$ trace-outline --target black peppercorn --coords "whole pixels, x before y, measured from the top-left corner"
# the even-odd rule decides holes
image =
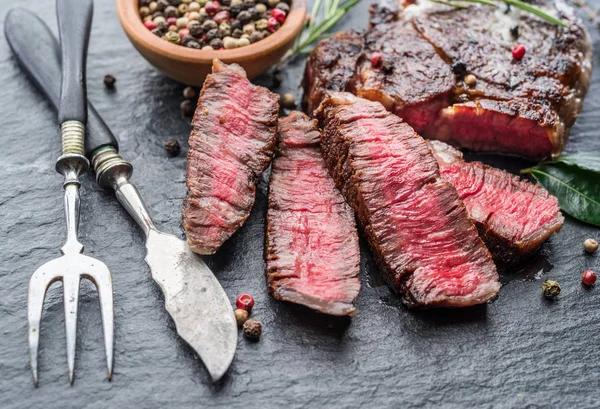
[[[254,7],[252,7],[248,9],[247,12],[250,13],[251,17],[252,20],[255,21],[261,18],[261,13]]]
[[[278,88],[281,84],[282,80],[282,78],[281,74],[279,70],[275,70],[273,73],[273,78],[272,85],[274,88]]]
[[[180,5],[182,2],[182,0],[168,0],[170,4],[171,5],[176,7]]]
[[[456,98],[456,102],[459,103],[464,103],[469,102],[470,99],[468,95],[466,94],[461,94]]]
[[[202,29],[206,32],[210,31],[211,30],[216,29],[218,28],[218,24],[215,21],[211,20],[206,20],[202,25]]]
[[[221,0],[220,2],[222,6],[229,7],[231,4],[231,0]]]
[[[140,7],[145,7],[149,6],[149,5],[151,2],[151,0],[139,0],[138,5]]]
[[[187,117],[191,117],[194,115],[195,109],[196,108],[194,103],[190,100],[184,100],[180,105],[180,111],[182,115],[183,116]]]
[[[197,38],[201,37],[203,35],[204,31],[201,24],[198,22],[195,23],[197,24],[192,24],[188,26],[189,32],[189,34]]]
[[[151,30],[151,33],[159,37],[162,37],[165,33],[165,32],[158,28],[154,28],[156,29]]]
[[[168,1],[169,0],[158,0],[157,3],[157,9],[158,11],[162,11],[166,9],[170,5]]]
[[[152,14],[152,18],[153,20],[157,18],[158,17],[163,17],[164,19],[164,13],[159,11],[156,12]]]
[[[191,41],[196,41],[196,40],[193,36],[189,35],[185,35],[181,40],[181,45],[186,46]]]
[[[452,64],[451,68],[453,72],[457,78],[461,79],[466,75],[467,71],[467,67],[465,63],[461,61],[457,61]]]
[[[165,142],[165,148],[168,154],[173,157],[178,156],[180,153],[181,149],[180,145],[178,141],[174,139],[170,139]]]
[[[393,72],[394,66],[392,62],[388,60],[384,60],[382,64],[382,71],[387,74],[389,74]]]
[[[218,31],[219,30],[215,28],[210,30],[206,33],[206,39],[204,39],[208,42],[212,41],[213,39],[217,37]]]
[[[287,14],[289,13],[290,9],[289,5],[283,2],[281,2],[276,5],[276,8],[281,10],[285,12]]]
[[[240,22],[243,26],[252,20],[252,15],[247,11],[241,11],[237,16],[237,18]]]
[[[519,26],[517,25],[515,25],[510,28],[510,33],[514,40],[518,39],[519,35]]]
[[[243,27],[239,20],[238,21],[237,19],[232,22],[231,23],[231,30],[242,30]]]
[[[213,47],[216,50],[220,49],[223,45],[221,38],[216,38],[211,41],[210,41],[209,45]]]
[[[248,9],[254,7],[256,3],[255,0],[244,0],[243,3],[243,8],[247,10]]]
[[[243,36],[243,31],[239,29],[235,29],[234,31],[233,29],[232,36],[234,38],[241,38],[242,34]]]
[[[230,13],[232,16],[236,16],[242,11],[242,7],[239,5],[234,5],[230,6]]]
[[[109,74],[104,77],[104,83],[105,87],[109,89],[113,89],[116,82],[116,78],[112,75]]]
[[[251,43],[254,43],[261,40],[262,39],[262,35],[260,34],[261,33],[256,31],[251,34],[250,33],[250,38],[249,38]]]
[[[201,47],[200,43],[199,43],[196,41],[191,41],[186,44],[186,46],[189,48],[196,49],[200,49]]]

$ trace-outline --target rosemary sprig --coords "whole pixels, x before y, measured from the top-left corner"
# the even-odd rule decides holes
[[[303,32],[297,40],[291,50],[287,52],[277,65],[279,69],[292,57],[299,54],[304,54],[310,51],[310,46],[325,37],[330,29],[353,7],[361,0],[315,0],[311,13],[311,18],[305,25]],[[320,16],[322,16],[321,20],[317,22]]]
[[[535,15],[549,22],[562,27],[568,27],[568,25],[558,18],[557,18],[530,4],[517,0],[499,0],[505,4],[510,5]],[[447,0],[449,1],[441,0],[428,0],[430,1],[458,8],[462,8],[466,7],[454,2],[455,1],[470,3],[477,3],[492,6],[497,6],[499,1],[484,0]]]

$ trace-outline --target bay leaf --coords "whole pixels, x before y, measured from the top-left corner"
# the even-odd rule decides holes
[[[541,164],[528,170],[540,184],[558,199],[561,209],[574,218],[593,225],[600,226],[600,174],[596,171],[581,166],[581,157],[579,157],[576,164],[572,164],[565,161],[558,161]],[[585,163],[590,166],[595,166],[593,160]]]

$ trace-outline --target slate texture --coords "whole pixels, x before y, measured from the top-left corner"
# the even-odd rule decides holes
[[[100,190],[88,176],[83,191],[81,238],[88,254],[105,262],[112,271],[115,291],[115,362],[113,382],[105,380],[100,316],[95,289],[87,282],[81,290],[75,386],[68,386],[60,283],[52,287],[47,298],[41,333],[40,388],[33,388],[27,352],[26,305],[28,280],[39,264],[56,257],[65,237],[60,176],[52,170],[60,147],[55,114],[22,74],[3,39],[0,43],[0,137],[2,157],[0,164],[0,398],[0,408],[229,408],[233,409],[262,408],[596,408],[600,406],[600,349],[598,345],[600,288],[582,288],[580,274],[587,268],[600,270],[599,256],[586,256],[581,245],[586,237],[600,237],[600,230],[567,218],[563,231],[546,243],[541,254],[521,269],[503,272],[500,296],[486,306],[463,310],[408,311],[381,280],[367,248],[362,242],[362,289],[358,299],[359,314],[351,319],[334,319],[274,300],[267,294],[263,271],[264,216],[266,209],[266,174],[260,182],[256,205],[244,228],[215,255],[206,259],[232,300],[243,291],[253,294],[257,302],[252,315],[264,324],[262,340],[253,344],[240,337],[237,355],[229,372],[221,382],[213,386],[202,364],[175,333],[174,326],[163,306],[163,300],[145,265],[142,233],[110,193]],[[89,97],[121,141],[121,153],[135,165],[134,179],[161,229],[181,236],[180,208],[185,192],[185,162],[189,121],[178,114],[183,86],[157,73],[130,45],[118,23],[113,0],[96,0],[88,67]],[[566,150],[570,151],[600,151],[600,69],[595,69],[591,88]],[[12,1],[0,0],[0,20],[11,7],[21,5],[45,16],[55,31],[54,2],[49,0]],[[282,84],[276,92],[293,92],[300,101],[299,79],[305,62],[297,59],[282,74]],[[517,173],[528,162],[491,155],[469,156]],[[563,292],[555,302],[541,297],[541,282],[547,277],[561,282]],[[344,26],[365,27],[368,1],[363,1],[344,22]],[[182,142],[183,152],[178,158],[168,158],[162,144],[170,137]],[[118,78],[114,92],[105,89],[101,79],[109,72]],[[600,51],[598,32],[591,27],[596,50]],[[273,80],[268,74],[256,82],[269,86]]]

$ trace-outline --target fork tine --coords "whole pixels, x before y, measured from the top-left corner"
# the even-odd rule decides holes
[[[113,356],[114,317],[113,302],[112,279],[111,275],[107,267],[105,272],[94,272],[88,273],[84,276],[94,283],[97,288],[101,310],[105,345],[105,349],[107,364],[107,377],[110,381],[112,378],[113,362]]]
[[[69,383],[73,385],[76,339],[77,315],[78,302],[79,286],[80,278],[78,274],[70,274],[63,277],[63,293],[65,316],[66,342],[67,344],[67,359],[69,374]]]
[[[40,324],[43,311],[43,305],[47,289],[51,284],[61,278],[58,273],[47,274],[43,269],[38,269],[32,276],[30,281],[28,295],[28,315],[29,341],[30,363],[35,386],[38,387],[38,378],[37,363],[39,342]]]

